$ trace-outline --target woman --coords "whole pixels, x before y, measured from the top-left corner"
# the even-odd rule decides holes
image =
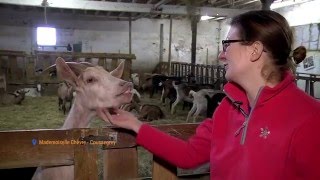
[[[179,140],[137,120],[134,116],[127,112],[118,110],[112,115],[106,110],[98,110],[99,116],[117,126],[133,130],[137,133],[137,143],[141,145],[156,155],[181,168],[192,168],[204,163],[210,162],[211,179],[233,180],[240,179],[320,179],[320,140],[319,136],[320,122],[320,103],[299,89],[294,82],[294,76],[290,70],[292,60],[289,58],[293,37],[290,27],[284,17],[274,11],[252,11],[234,17],[231,22],[231,27],[227,36],[227,40],[222,41],[223,51],[219,54],[219,58],[226,66],[226,78],[229,82],[225,85],[224,90],[227,96],[216,110],[212,118],[202,122],[196,130],[196,134],[187,141]]]

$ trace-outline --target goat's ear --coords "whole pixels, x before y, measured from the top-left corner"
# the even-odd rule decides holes
[[[121,78],[123,73],[124,67],[124,62],[126,61],[122,61],[118,66],[118,67],[111,72],[109,73],[113,76],[119,78]]]
[[[60,57],[56,59],[56,65],[58,76],[59,76],[64,80],[71,84],[74,88],[75,87],[79,84],[78,80],[79,81],[76,75],[66,63],[63,58]]]

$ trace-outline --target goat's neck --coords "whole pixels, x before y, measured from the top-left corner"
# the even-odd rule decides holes
[[[90,121],[93,116],[95,116],[95,112],[86,108],[81,104],[85,102],[83,102],[79,99],[76,97],[75,96],[74,102],[70,111],[62,127],[62,129],[81,128],[87,128],[89,125]]]

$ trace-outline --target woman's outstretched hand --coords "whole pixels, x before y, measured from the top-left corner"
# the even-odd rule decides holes
[[[97,111],[98,116],[105,121],[107,121],[116,126],[123,128],[132,130],[138,133],[138,132],[140,128],[143,123],[137,119],[134,115],[129,112],[123,110],[117,109],[113,109],[111,114],[110,112],[110,109],[106,109],[99,108]]]

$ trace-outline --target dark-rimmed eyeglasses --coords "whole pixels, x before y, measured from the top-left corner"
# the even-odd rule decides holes
[[[222,40],[223,53],[224,52],[226,52],[227,47],[230,46],[231,43],[240,42],[244,42],[247,40]]]

